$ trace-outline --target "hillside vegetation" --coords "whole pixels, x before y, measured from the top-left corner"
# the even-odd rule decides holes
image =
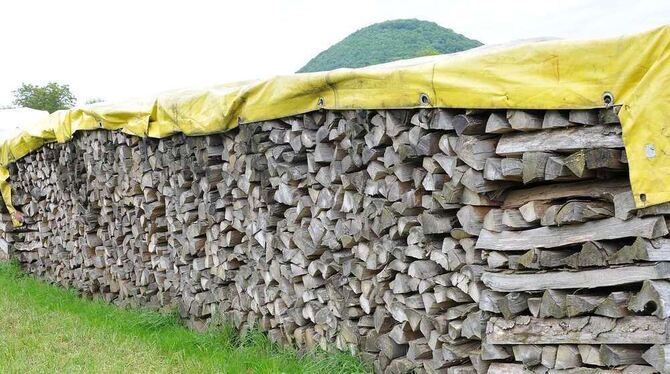
[[[398,60],[423,56],[458,52],[482,45],[479,41],[468,38],[451,30],[432,22],[410,19],[402,19],[378,23],[358,30],[319,54],[297,72],[310,72],[330,70],[343,67],[354,68]]]

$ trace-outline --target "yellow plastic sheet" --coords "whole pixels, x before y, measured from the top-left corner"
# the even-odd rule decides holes
[[[88,107],[56,112],[40,124],[0,144],[0,189],[3,199],[15,219],[6,166],[50,142],[66,142],[78,131],[98,129],[117,130],[138,136],[163,137],[180,132],[189,135],[201,135],[225,131],[244,123],[283,117],[321,109],[379,109],[428,107],[506,109],[582,109],[602,107],[604,92],[612,93],[615,105],[622,105],[620,113],[634,196],[638,207],[670,201],[670,27],[666,26],[639,34],[604,40],[531,42],[504,46],[484,47],[451,55],[433,56],[357,69],[340,69],[332,71],[281,76],[266,80],[233,83],[200,90],[173,91],[150,100]]]

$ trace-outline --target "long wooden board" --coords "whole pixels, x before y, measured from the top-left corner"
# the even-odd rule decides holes
[[[603,180],[568,183],[560,183],[540,186],[509,191],[506,195],[503,204],[502,208],[516,208],[521,206],[528,202],[569,198],[584,197],[604,199],[612,201],[615,195],[623,192],[630,191],[630,182],[626,179]]]
[[[485,285],[494,291],[505,292],[536,291],[550,289],[571,289],[605,287],[639,282],[650,280],[670,278],[670,263],[665,262],[650,266],[630,266],[624,267],[577,271],[565,271],[538,273],[514,274],[495,273],[487,272],[483,273],[481,278]]]
[[[511,133],[503,135],[497,145],[496,152],[499,155],[517,155],[527,152],[564,151],[569,151],[583,149],[606,148],[623,148],[624,146],[621,134],[621,128],[618,126],[598,125],[596,126],[581,126],[524,133]]]
[[[636,218],[625,221],[613,217],[611,218],[571,225],[544,227],[521,231],[513,231],[493,232],[486,230],[482,230],[476,244],[476,248],[504,251],[520,251],[535,248],[551,248],[590,241],[605,240],[629,237],[640,237],[651,239],[667,235],[668,231],[665,221],[662,217]]]
[[[495,317],[488,321],[486,329],[486,341],[491,344],[664,344],[669,342],[668,321],[651,316],[633,316],[616,319],[607,317],[591,316],[560,319],[549,318],[545,319],[526,316],[519,316],[511,320]]]

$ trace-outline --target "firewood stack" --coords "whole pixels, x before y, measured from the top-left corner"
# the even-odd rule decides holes
[[[305,347],[334,347],[359,352],[378,372],[521,373],[526,369],[539,373],[583,367],[618,370],[630,373],[666,371],[667,318],[670,314],[670,256],[670,240],[664,214],[670,214],[669,203],[636,211],[627,176],[627,165],[616,108],[597,110],[549,111],[440,110],[320,111],[283,119],[243,125],[226,133],[196,137],[177,135],[156,141],[105,131],[80,132],[70,143],[48,145],[15,163],[11,171],[14,205],[24,213],[25,226],[4,237],[13,242],[12,251],[28,271],[118,304],[178,307],[183,317],[198,330],[219,317],[243,329],[258,325],[275,341]]]

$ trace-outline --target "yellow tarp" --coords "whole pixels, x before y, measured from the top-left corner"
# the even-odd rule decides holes
[[[529,109],[581,109],[603,107],[603,92],[613,93],[615,105],[622,105],[620,113],[634,196],[638,207],[670,201],[670,27],[666,26],[640,34],[611,39],[582,41],[548,41],[482,48],[450,55],[434,56],[357,69],[340,69],[332,71],[281,76],[266,80],[234,83],[201,90],[174,91],[151,100],[75,109],[53,113],[47,120],[0,145],[0,188],[4,201],[15,218],[6,166],[47,143],[68,141],[76,131],[103,128],[141,136],[164,137],[179,132],[189,135],[200,135],[225,131],[244,123],[283,117],[321,109],[442,107],[446,108]]]

